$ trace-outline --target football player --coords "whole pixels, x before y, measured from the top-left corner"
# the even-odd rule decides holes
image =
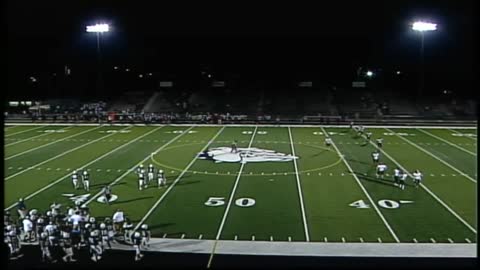
[[[408,176],[409,175],[405,172],[401,172],[400,181],[399,187],[403,190],[405,189],[405,183]]]
[[[383,138],[380,138],[376,139],[376,140],[378,148],[382,148],[383,144]]]
[[[231,149],[231,153],[236,153],[238,152],[237,147],[237,141],[235,140],[232,144]]]
[[[326,137],[328,138],[325,138],[325,144],[327,147],[331,146],[332,142],[332,139],[330,137]]]
[[[383,180],[383,176],[387,169],[387,165],[383,164],[385,163],[381,163],[377,165],[376,178],[381,177]]]
[[[144,188],[145,184],[145,176],[143,170],[138,174],[138,179],[139,189],[140,191]]]
[[[357,131],[361,134],[363,134],[365,129],[364,126],[360,125],[359,127],[359,131]]]
[[[85,190],[85,191],[89,192],[89,188],[90,184],[89,174],[87,170],[85,169],[83,172],[83,186]]]
[[[371,132],[366,132],[366,137],[367,141],[370,141],[372,134]]]
[[[79,187],[78,177],[78,173],[77,170],[74,170],[72,176],[72,182],[75,189],[78,189]]]
[[[62,235],[62,247],[65,254],[62,258],[64,262],[71,261],[69,262],[74,262],[77,260],[73,259],[73,245],[72,240],[70,236],[70,233],[66,232],[63,232]]]
[[[380,153],[378,151],[374,151],[371,155],[372,155],[372,159],[374,164],[378,164],[380,156]]]
[[[413,173],[413,178],[415,185],[415,186],[417,189],[422,180],[423,176],[423,175],[419,170],[415,170]]]
[[[354,122],[352,120],[350,123],[350,129],[353,129],[354,126]]]
[[[155,169],[152,164],[149,164],[148,171],[148,175],[147,173],[148,178],[147,183],[149,183],[154,180],[154,175]]]
[[[112,196],[112,194],[111,187],[108,185],[106,185],[103,190],[104,195],[105,199],[105,201],[109,206],[110,204],[110,200]]]
[[[148,231],[148,225],[146,224],[142,224],[141,227],[141,231],[140,231],[142,239],[141,244],[144,248],[148,248],[149,246],[149,242],[151,237],[151,233],[149,229]]]
[[[161,186],[166,185],[166,180],[163,170],[159,170],[157,174],[158,188],[161,188]]]
[[[143,164],[140,164],[137,168],[136,170],[137,174],[139,174],[143,171],[141,170],[144,170],[144,168]]]
[[[396,167],[394,170],[394,185],[397,186],[400,184],[400,179],[402,175],[402,170],[401,172],[400,168]]]
[[[141,248],[140,250],[142,243],[142,238],[140,232],[135,232],[132,238],[133,245],[135,249],[136,253],[135,257],[135,261],[139,261],[143,256],[143,254],[141,254]]]
[[[44,262],[46,261],[54,263],[57,261],[53,259],[51,255],[50,248],[50,243],[48,239],[48,233],[44,232],[43,232],[40,234],[39,243],[42,253],[42,261]]]
[[[109,249],[113,248],[111,246],[111,240],[109,236],[109,232],[107,227],[105,223],[101,223],[100,226],[100,231],[102,243],[102,249],[105,250],[105,246],[106,244],[109,248]]]
[[[99,234],[98,230],[93,230],[89,235],[88,241],[89,243],[89,248],[90,252],[92,255],[91,259],[96,262],[101,259],[102,251],[101,246],[100,248]]]

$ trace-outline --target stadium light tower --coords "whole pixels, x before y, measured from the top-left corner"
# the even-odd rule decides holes
[[[96,33],[97,41],[97,73],[98,71],[97,85],[98,91],[101,92],[103,84],[102,78],[101,63],[101,54],[100,41],[100,37],[102,33],[109,32],[109,25],[107,24],[96,24],[94,25],[86,26],[86,32],[92,33]]]
[[[425,32],[432,31],[436,31],[437,29],[437,24],[433,23],[426,22],[420,21],[418,21],[413,23],[412,28],[415,32],[416,31],[420,32],[421,38],[421,55],[420,80],[420,84],[418,92],[418,98],[419,96],[420,98],[423,93],[424,83],[424,38]]]

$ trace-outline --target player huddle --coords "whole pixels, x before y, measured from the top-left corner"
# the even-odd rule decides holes
[[[87,170],[85,168],[81,174],[76,170],[73,171],[72,178],[72,182],[75,189],[77,189],[81,188],[80,185],[80,179],[84,190],[88,192],[89,191],[90,183],[90,176]]]
[[[155,176],[156,176],[158,188],[162,188],[161,187],[166,185],[166,178],[164,172],[160,169],[156,170],[152,164],[149,165],[147,171],[145,171],[143,164],[141,164],[137,167],[136,171],[138,178],[138,186],[139,190],[140,190],[144,189],[149,187],[147,186],[155,181]]]

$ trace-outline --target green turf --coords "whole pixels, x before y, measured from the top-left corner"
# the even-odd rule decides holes
[[[88,205],[93,215],[100,218],[111,215],[120,207],[136,224],[145,217],[155,237],[207,239],[244,240],[267,241],[307,241],[351,242],[395,242],[394,234],[402,242],[430,242],[432,237],[436,242],[466,242],[466,238],[475,243],[477,236],[423,188],[414,188],[410,179],[406,190],[401,190],[392,183],[392,175],[377,180],[370,154],[376,148],[347,128],[326,128],[347,163],[353,170],[359,181],[351,174],[334,147],[325,147],[323,130],[319,127],[291,127],[292,146],[288,127],[258,127],[252,141],[254,127],[172,127],[85,127],[43,127],[33,130],[36,126],[18,127],[5,129],[5,205],[10,206],[19,198],[35,194],[25,202],[28,207],[44,210],[54,201],[64,206],[73,205],[72,201],[62,194],[88,195]],[[455,131],[442,129],[422,129],[453,144],[457,147],[415,129],[391,129],[397,133],[416,134],[403,136],[409,143],[385,129],[371,129],[374,138],[381,136],[385,138],[383,150],[408,170],[420,169],[425,174],[424,185],[476,230],[476,184],[428,154],[410,144],[416,144],[476,180],[476,138],[450,135]],[[216,163],[211,160],[197,159],[197,154],[210,143],[209,147],[230,146],[234,139],[238,141],[238,147],[256,147],[291,154],[293,149],[298,157],[298,180],[293,162],[246,163],[243,168],[239,178],[240,163]],[[129,170],[145,159],[145,167],[150,163],[166,171],[167,187],[158,188],[155,184],[142,191],[138,190],[137,175]],[[70,177],[71,170],[98,159],[89,166],[92,186],[90,192],[73,189]],[[119,198],[110,205],[98,202],[96,196],[103,186],[115,181],[112,192]],[[413,201],[391,209],[379,205],[380,200]],[[388,173],[392,174],[396,164],[383,154],[381,159],[389,166]],[[204,204],[212,197],[222,198],[223,203],[210,206]],[[349,205],[360,200],[369,205],[365,210]],[[476,134],[476,129],[454,129],[461,133]],[[244,198],[254,199],[254,203],[248,207],[241,204]],[[66,129],[64,133],[42,133],[43,130]],[[104,133],[106,130],[130,130],[126,133]],[[376,211],[362,187],[372,199],[380,214]],[[59,157],[63,153],[78,147],[78,149]],[[67,140],[58,140],[84,132]],[[48,159],[53,159],[41,165],[36,165]],[[302,215],[302,201],[306,220]],[[47,189],[37,192],[48,185]]]

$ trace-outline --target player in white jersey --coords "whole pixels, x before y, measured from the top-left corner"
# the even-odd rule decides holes
[[[380,156],[380,153],[378,151],[374,151],[371,155],[372,155],[372,159],[374,164],[378,164]]]
[[[332,139],[330,137],[326,137],[328,138],[325,138],[325,145],[328,147],[332,145]]]
[[[399,187],[403,190],[405,189],[405,183],[408,176],[409,175],[405,172],[401,172]]]
[[[72,176],[72,182],[75,189],[78,189],[79,187],[78,176],[78,172],[75,170],[74,169]]]
[[[423,175],[419,170],[415,170],[412,175],[413,175],[413,179],[415,184],[415,186],[417,189],[419,185],[422,180],[423,176]]]
[[[138,172],[138,185],[140,192],[145,186],[145,177],[144,170],[141,170],[139,174]]]
[[[377,140],[376,138],[377,146],[380,148],[382,148],[383,144],[383,138],[378,138]]]
[[[149,164],[147,176],[147,183],[149,183],[154,180],[154,175],[155,169],[152,164]]]
[[[400,184],[400,179],[402,175],[402,171],[398,167],[394,169],[394,185],[397,186]]]
[[[90,179],[88,171],[85,169],[83,172],[82,180],[84,188],[87,192],[89,191],[90,181]]]
[[[137,167],[136,172],[138,174],[142,173],[141,172],[144,168],[143,164],[141,164]]]
[[[157,175],[158,187],[159,188],[161,188],[161,186],[166,185],[166,180],[163,170],[159,170]]]
[[[383,179],[383,176],[386,171],[388,167],[383,163],[379,163],[381,164],[378,164],[376,168],[377,168],[376,174],[377,178],[380,177]]]

